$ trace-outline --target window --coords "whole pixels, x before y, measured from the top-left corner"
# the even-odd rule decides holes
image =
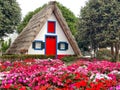
[[[48,33],[55,33],[55,25],[56,25],[55,21],[48,21]]]
[[[44,49],[44,42],[42,41],[35,40],[32,44],[32,48],[36,50],[40,50]]]
[[[58,49],[62,51],[64,51],[68,49],[68,43],[66,42],[59,42],[58,45]]]
[[[42,46],[41,43],[42,42],[36,42],[35,46],[36,48],[40,48]]]
[[[63,50],[65,50],[65,44],[63,43],[60,44],[60,49]]]

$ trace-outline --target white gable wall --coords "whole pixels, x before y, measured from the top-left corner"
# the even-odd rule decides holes
[[[39,33],[34,40],[39,40],[45,42],[45,35],[50,35],[57,36],[57,43],[62,42],[67,42],[68,44],[68,50],[62,51],[61,51],[57,49],[57,55],[74,55],[75,54],[73,50],[66,37],[63,31],[56,18],[54,14],[52,14],[48,20],[49,21],[55,21],[56,23],[56,27],[55,31],[56,29],[55,33],[47,33],[47,29],[48,25],[47,27],[47,21],[45,24],[42,28]],[[41,50],[35,50],[31,47],[33,46],[31,45],[28,50],[28,54],[43,54],[44,56],[45,52],[45,49]]]

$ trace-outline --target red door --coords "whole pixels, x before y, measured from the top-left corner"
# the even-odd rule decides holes
[[[56,36],[46,36],[46,55],[51,56],[49,55],[54,55],[55,57],[56,53]]]

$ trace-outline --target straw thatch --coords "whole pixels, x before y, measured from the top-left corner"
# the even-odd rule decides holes
[[[72,34],[71,33],[69,28],[64,18],[61,13],[61,12],[57,6],[55,1],[50,2],[45,8],[44,8],[39,12],[33,16],[27,25],[16,39],[9,49],[7,50],[6,54],[16,54],[27,53],[28,50],[33,41],[42,28],[44,24],[45,24],[47,20],[51,15],[53,13],[54,13],[61,27],[72,47],[76,55],[80,56],[81,54],[81,53],[77,44]]]

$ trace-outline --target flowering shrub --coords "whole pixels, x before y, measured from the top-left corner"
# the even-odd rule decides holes
[[[9,61],[4,62],[0,62],[0,67],[4,67],[0,69],[0,88],[3,89],[22,90],[79,90],[119,90],[120,88],[120,63],[114,63],[106,61],[96,61],[96,60],[92,62],[83,60],[80,60],[77,62],[67,66],[61,60],[55,59],[54,60],[48,59],[41,60],[37,59],[27,59],[23,61],[7,62]]]

